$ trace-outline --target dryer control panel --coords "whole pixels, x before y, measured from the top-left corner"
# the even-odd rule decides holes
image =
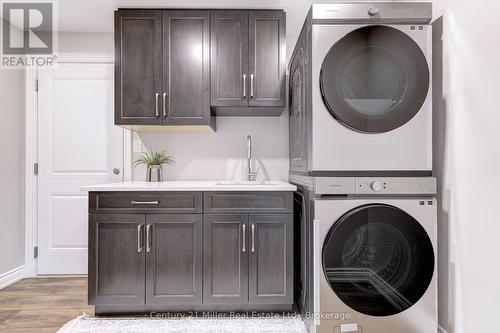
[[[368,3],[325,3],[312,5],[312,16],[313,24],[331,24],[377,22],[393,23],[416,24],[427,24],[431,22],[432,16],[432,4],[428,2],[397,3],[377,2],[372,2]]]
[[[435,195],[437,190],[436,178],[432,177],[314,177],[314,191],[316,195]]]

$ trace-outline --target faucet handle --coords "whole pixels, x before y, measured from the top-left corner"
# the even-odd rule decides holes
[[[258,174],[260,170],[260,165],[255,172],[251,171],[250,173],[249,171],[249,180],[251,181],[255,181]]]

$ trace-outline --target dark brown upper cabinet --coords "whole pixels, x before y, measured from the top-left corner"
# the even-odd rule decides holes
[[[201,10],[164,10],[163,15],[163,41],[164,49],[163,77],[164,91],[162,96],[164,124],[169,125],[211,125],[210,96],[209,80],[210,74],[209,61],[210,35],[209,31],[210,27],[209,12]]]
[[[290,170],[301,172],[306,172],[308,169],[308,152],[309,128],[312,103],[312,97],[310,92],[308,91],[307,86],[312,83],[311,76],[311,51],[309,45],[310,27],[306,24],[304,26],[296,44],[295,49],[292,55],[289,67],[289,82],[288,86],[289,92],[288,96],[289,100],[288,106],[289,112],[289,142]]]
[[[218,107],[230,106],[243,107],[248,106],[246,77],[248,74],[248,12],[244,11],[213,11],[211,17],[211,105]]]
[[[286,103],[286,67],[285,40],[286,36],[285,31],[285,13],[281,11],[251,11],[249,14],[249,75],[250,93],[249,106],[254,107],[284,107]]]
[[[241,115],[280,115],[286,105],[286,84],[285,33],[286,25],[284,12],[279,10],[255,10],[249,11],[222,10],[211,12],[211,105],[218,115],[226,116]]]
[[[115,125],[162,125],[162,120],[159,112],[159,95],[162,89],[162,12],[157,10],[124,10],[115,12]]]
[[[206,126],[215,128],[215,121],[210,112],[209,77],[209,42],[210,34],[209,11],[195,10],[135,10],[123,9],[115,12],[115,124],[135,130],[165,130],[169,127],[143,127],[143,125]]]

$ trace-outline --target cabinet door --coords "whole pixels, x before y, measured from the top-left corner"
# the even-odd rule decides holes
[[[273,215],[250,215],[250,241],[249,247],[250,251],[249,286],[249,303],[254,304],[293,304],[293,221],[292,214],[275,214]]]
[[[88,288],[89,304],[104,304],[108,305],[121,304],[145,304],[145,259],[144,238],[145,216],[136,214],[91,214],[89,224],[89,251]]]
[[[160,102],[162,87],[161,77],[162,59],[162,10],[123,10],[115,12],[115,125],[157,125],[163,123],[160,114]]]
[[[208,214],[204,216],[204,263],[203,267],[204,271],[204,295],[203,304],[226,304],[231,303],[244,304],[248,303],[248,215],[244,214],[212,215]]]
[[[290,114],[289,118],[290,166],[290,170],[305,172],[308,168],[308,154],[310,113],[307,111],[310,104],[310,94],[307,88],[310,81],[309,72],[309,60],[307,37],[308,39],[308,25],[305,25],[298,40],[290,63],[289,86],[289,110]]]
[[[146,304],[165,304],[180,305],[201,304],[202,300],[202,214],[148,214],[146,218],[146,281]]]
[[[249,106],[285,107],[286,103],[286,81],[285,28],[285,13],[281,11],[251,11],[249,15],[249,83],[250,95]]]
[[[210,123],[209,60],[209,27],[209,12],[197,10],[165,10],[163,15],[164,39],[164,55],[163,76],[164,90],[162,96],[162,110],[165,124],[172,125],[206,125]]]
[[[221,106],[228,106],[237,107],[248,106],[248,11],[211,11],[211,105],[216,107]]]

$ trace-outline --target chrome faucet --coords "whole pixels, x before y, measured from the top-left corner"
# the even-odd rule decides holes
[[[260,169],[260,167],[259,167],[256,172],[252,171],[251,163],[252,155],[252,139],[250,135],[247,135],[247,180],[250,181],[255,181],[258,173]]]

